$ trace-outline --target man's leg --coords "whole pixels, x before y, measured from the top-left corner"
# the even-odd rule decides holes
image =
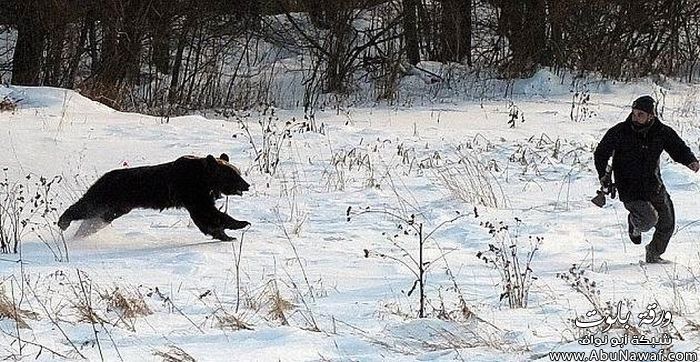
[[[658,220],[654,234],[647,250],[655,256],[659,256],[665,252],[671,237],[675,228],[675,216],[674,207],[669,195],[664,189],[658,196],[654,198],[651,202],[658,215]]]
[[[629,211],[628,219],[630,239],[636,244],[641,244],[641,233],[648,231],[658,223],[659,216],[657,211],[651,202],[647,201],[630,201],[624,203],[625,208]]]

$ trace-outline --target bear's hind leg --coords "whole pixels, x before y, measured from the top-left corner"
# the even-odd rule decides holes
[[[76,204],[75,204],[71,206],[68,209],[62,213],[58,220],[57,224],[61,230],[66,230],[70,225],[72,221],[77,219],[77,217],[75,217],[76,211]]]
[[[123,208],[119,209],[111,208],[103,212],[100,216],[100,217],[103,221],[107,223],[111,223],[114,220],[126,214],[131,211],[131,209]]]
[[[97,209],[82,199],[77,202],[69,207],[59,218],[57,224],[61,230],[66,230],[70,225],[72,221],[86,219],[96,217],[100,214],[100,210]]]
[[[81,223],[76,232],[74,236],[76,238],[84,238],[97,232],[105,227],[110,224],[99,218],[90,218],[88,219],[84,219]]]
[[[108,209],[107,211],[103,211],[98,217],[85,218],[80,225],[74,236],[77,238],[83,238],[93,234],[99,231],[108,225],[117,218],[122,216],[131,210],[118,209]]]

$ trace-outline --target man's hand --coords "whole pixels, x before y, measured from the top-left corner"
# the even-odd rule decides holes
[[[698,172],[700,169],[700,163],[697,161],[696,161],[686,166],[695,172]]]
[[[599,180],[601,185],[600,191],[604,194],[610,195],[610,197],[614,199],[616,196],[616,190],[615,186],[612,181],[612,178],[610,174],[606,174]]]
[[[612,181],[609,175],[605,175],[599,179],[601,187],[601,190],[607,193],[610,189],[612,185]]]

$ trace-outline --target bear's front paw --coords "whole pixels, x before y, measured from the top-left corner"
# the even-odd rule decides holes
[[[222,231],[224,230],[217,230],[216,232],[212,233],[213,238],[214,238],[221,241],[231,241],[236,239],[234,238],[229,236]]]
[[[230,224],[230,229],[241,229],[251,225],[249,222],[245,221],[240,221],[236,220]]]

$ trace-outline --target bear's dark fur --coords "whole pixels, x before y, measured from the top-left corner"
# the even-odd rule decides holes
[[[205,234],[220,240],[233,240],[224,233],[224,229],[241,229],[251,224],[246,221],[239,221],[220,211],[215,206],[215,200],[225,195],[240,195],[251,186],[242,178],[239,170],[228,162],[230,158],[224,153],[218,158],[209,155],[205,157],[183,156],[174,161],[156,165],[114,170],[110,171],[98,179],[77,202],[68,208],[59,218],[58,225],[63,231],[75,220],[98,218],[108,223],[136,208],[145,208],[162,210],[168,208],[186,208],[196,226]]]

